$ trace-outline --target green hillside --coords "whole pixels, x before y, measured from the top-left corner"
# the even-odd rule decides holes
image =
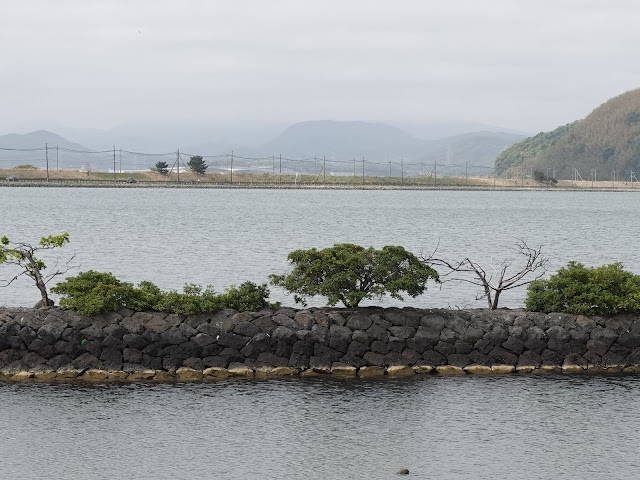
[[[502,152],[496,159],[496,170],[498,175],[507,174],[518,174],[524,166],[525,171],[539,169],[544,171],[553,170],[559,179],[571,179],[576,171],[585,179],[595,174],[597,179],[612,179],[615,171],[617,179],[628,178],[633,171],[637,176],[640,169],[640,88],[615,97],[601,105],[585,118],[558,128],[550,132],[544,132],[513,145]]]

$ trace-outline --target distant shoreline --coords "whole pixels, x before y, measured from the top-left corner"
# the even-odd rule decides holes
[[[323,184],[285,183],[279,184],[256,182],[215,183],[209,182],[139,182],[135,183],[95,181],[45,181],[23,180],[15,182],[0,180],[0,187],[13,188],[116,188],[120,189],[143,188],[194,189],[263,189],[286,190],[369,190],[456,191],[543,191],[550,192],[554,191],[593,192],[640,192],[640,184],[637,188],[625,187],[573,187],[557,186],[553,187],[541,186],[492,186],[470,185],[466,186],[444,185],[423,185],[413,184],[397,185],[375,184]]]
[[[0,187],[16,187],[93,188],[164,188],[229,189],[293,189],[342,190],[459,190],[482,191],[582,191],[623,192],[640,191],[640,182],[585,181],[575,182],[568,180],[561,180],[555,185],[545,185],[528,178],[458,177],[415,177],[401,178],[395,177],[294,175],[254,174],[239,172],[221,174],[217,173],[207,173],[203,175],[196,175],[191,172],[181,172],[179,176],[175,172],[165,175],[152,171],[115,173],[101,172],[82,172],[74,170],[50,170],[48,176],[46,171],[41,169],[0,169]]]

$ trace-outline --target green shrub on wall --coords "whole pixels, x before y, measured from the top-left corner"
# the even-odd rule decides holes
[[[280,305],[267,302],[270,292],[265,284],[259,286],[251,282],[245,282],[238,287],[234,286],[227,288],[223,294],[216,294],[211,285],[204,288],[195,284],[186,284],[182,293],[175,291],[164,292],[151,282],[143,281],[136,287],[130,283],[121,281],[110,273],[91,270],[69,278],[54,287],[52,291],[61,295],[60,305],[83,315],[93,315],[125,308],[135,311],[157,311],[187,315],[215,311],[225,308],[232,308],[239,311],[256,311],[266,307],[276,307]]]
[[[578,262],[570,262],[567,266],[560,269],[556,274],[545,280],[536,280],[529,285],[527,297],[525,301],[526,309],[531,311],[552,312],[563,312],[588,315],[610,315],[623,312],[640,312],[640,277],[624,270],[620,263],[588,268]]]
[[[131,283],[121,281],[110,273],[90,270],[69,278],[52,288],[53,292],[62,295],[60,305],[84,315],[94,315],[108,311],[113,311],[123,308],[139,311],[152,309],[161,294],[160,290],[150,282],[143,282],[139,288],[135,288]]]

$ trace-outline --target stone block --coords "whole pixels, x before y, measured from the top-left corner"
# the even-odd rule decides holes
[[[360,377],[367,378],[385,376],[385,368],[378,366],[364,366],[359,368],[357,374]]]
[[[454,376],[465,375],[464,369],[458,366],[448,365],[440,365],[435,368],[437,374],[445,376]]]
[[[210,378],[221,379],[228,378],[230,375],[227,369],[222,367],[210,367],[203,370],[203,375],[205,379]]]
[[[414,376],[416,373],[412,367],[401,365],[389,365],[386,370],[388,375],[392,377],[405,377]]]
[[[421,364],[419,365],[415,365],[412,367],[415,373],[418,374],[430,374],[434,370],[434,366]]]
[[[491,374],[493,373],[492,368],[486,365],[481,365],[475,364],[473,365],[469,365],[464,367],[464,371],[469,374],[480,375],[484,375]]]
[[[187,367],[179,367],[175,373],[175,377],[176,381],[183,382],[190,382],[199,381],[203,380],[203,374],[202,370],[197,370],[193,368]]]
[[[361,314],[351,314],[348,318],[346,324],[347,327],[352,330],[358,330],[365,331],[370,328],[373,324],[372,320],[368,316]]]
[[[229,376],[234,377],[239,377],[246,378],[254,376],[254,371],[250,368],[243,364],[234,362],[230,364],[228,368]]]
[[[505,374],[514,373],[515,371],[515,367],[514,365],[502,364],[493,364],[495,365],[491,366],[491,371],[495,374]]]
[[[357,368],[353,366],[338,362],[333,362],[331,369],[331,374],[336,376],[347,377],[355,377],[357,373]]]

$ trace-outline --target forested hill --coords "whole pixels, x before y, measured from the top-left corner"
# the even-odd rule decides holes
[[[632,171],[637,175],[640,170],[640,89],[635,89],[613,98],[598,107],[585,118],[558,128],[550,132],[544,132],[515,144],[503,151],[496,159],[496,167],[498,175],[511,172],[515,174],[524,165],[526,170],[540,169],[544,171],[555,169],[556,178],[565,179],[572,178],[575,168],[584,179],[596,172],[597,178],[612,178],[614,170],[618,179],[629,177]]]

